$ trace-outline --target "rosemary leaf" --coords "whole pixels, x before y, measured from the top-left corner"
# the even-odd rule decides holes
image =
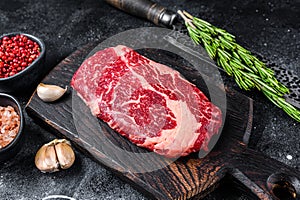
[[[217,64],[226,71],[228,75],[233,76],[237,84],[241,89],[248,90],[256,88],[260,91],[273,103],[284,111],[291,117],[300,123],[300,111],[298,110],[284,99],[283,96],[289,93],[288,87],[286,87],[275,78],[273,70],[269,68],[249,51],[237,43],[234,36],[223,29],[214,26],[204,20],[198,18],[191,15],[185,11],[178,11],[179,15],[181,15],[185,22],[189,34],[192,40],[197,44],[203,45],[210,57],[215,60]]]

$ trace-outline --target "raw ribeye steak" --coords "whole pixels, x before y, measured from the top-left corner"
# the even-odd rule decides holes
[[[92,114],[104,121],[113,129],[137,145],[148,149],[167,157],[174,157],[185,156],[192,152],[199,151],[201,148],[207,151],[207,145],[211,137],[218,132],[222,122],[220,109],[211,103],[208,99],[197,87],[186,80],[175,70],[144,57],[128,47],[119,45],[119,46],[105,49],[97,52],[92,56],[84,61],[72,78],[71,85],[76,91],[90,109]]]

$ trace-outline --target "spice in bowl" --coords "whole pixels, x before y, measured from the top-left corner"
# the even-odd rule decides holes
[[[30,65],[33,61],[39,57],[41,50],[41,49],[38,43],[32,40],[28,37],[26,35],[20,34],[16,34],[18,35],[11,36],[7,36],[3,37],[0,41],[0,78],[7,78],[16,74],[20,72]]]
[[[17,135],[19,131],[20,125],[20,117],[13,107],[12,106],[8,106],[4,107],[0,106],[0,150],[5,147],[12,142]]]

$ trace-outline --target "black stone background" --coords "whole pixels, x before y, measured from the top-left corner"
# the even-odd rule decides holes
[[[0,34],[18,31],[27,32],[43,39],[47,48],[47,54],[45,66],[45,71],[50,70],[63,59],[79,47],[91,41],[101,41],[117,33],[127,30],[140,27],[155,26],[149,22],[130,16],[111,7],[102,0],[0,0]],[[161,4],[174,10],[185,9],[191,13],[227,30],[237,36],[238,42],[251,50],[259,53],[278,65],[282,65],[300,75],[300,65],[300,0],[246,0],[228,1],[206,0],[199,1],[195,0],[156,0]],[[63,194],[79,199],[147,199],[143,195],[80,152],[76,150],[77,159],[74,166],[68,170],[51,174],[43,174],[34,167],[34,157],[36,152],[41,145],[56,137],[36,124],[26,115],[26,135],[24,145],[21,151],[15,158],[0,165],[0,199],[39,199],[54,194]],[[254,125],[250,147],[286,164],[297,169],[300,163],[299,123],[291,119],[282,111],[274,106],[259,93],[255,91],[246,94],[255,99],[255,106]],[[244,192],[235,187],[231,180],[225,180],[217,190],[204,199],[210,200],[217,199],[253,199]],[[24,107],[33,91],[28,91],[27,95],[17,96]],[[225,78],[226,84],[235,89],[239,90],[231,79]],[[292,159],[288,160],[286,155],[292,155]]]

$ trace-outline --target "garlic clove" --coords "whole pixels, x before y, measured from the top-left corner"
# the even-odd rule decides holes
[[[52,102],[57,100],[63,96],[67,90],[67,86],[64,88],[55,85],[51,85],[40,83],[37,88],[37,94],[41,100],[42,99],[45,102]]]
[[[55,147],[57,158],[59,162],[60,166],[60,168],[65,169],[66,169],[70,168],[73,164],[75,160],[75,154],[69,142],[60,142],[55,145]]]
[[[35,157],[35,164],[38,169],[43,172],[54,172],[59,170],[59,163],[57,160],[55,149],[53,145],[45,144],[39,149]]]
[[[70,168],[73,164],[75,160],[75,154],[71,146],[70,142],[64,139],[55,139],[50,142],[42,146],[38,151],[35,158],[35,164],[37,168],[43,172],[52,172],[59,171],[59,169],[66,169]]]

